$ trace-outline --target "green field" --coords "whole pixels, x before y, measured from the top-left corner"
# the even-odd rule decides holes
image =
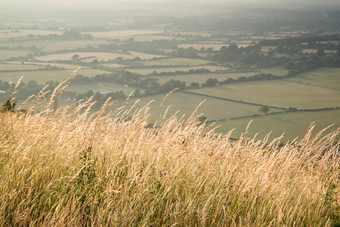
[[[18,63],[19,64],[11,63],[0,63],[0,72],[3,71],[12,71],[29,70],[36,70],[40,68],[44,68],[44,66],[34,65],[30,65]]]
[[[68,60],[72,60],[72,56],[76,54],[78,54],[80,59],[83,58],[89,58],[85,60],[87,61],[93,61],[94,59],[107,61],[108,60],[115,60],[116,58],[131,59],[138,57],[142,59],[145,59],[160,58],[164,56],[147,54],[139,52],[118,53],[102,52],[70,52],[72,53],[59,54],[55,54],[40,56],[36,56],[35,59],[39,61],[50,61],[63,60],[67,61]]]
[[[331,110],[329,111],[305,112],[296,112],[265,116],[263,115],[259,117],[254,118],[249,129],[249,137],[253,137],[257,133],[259,133],[258,139],[262,138],[268,133],[272,132],[270,139],[278,137],[285,133],[284,141],[288,140],[292,140],[296,137],[300,138],[307,131],[308,127],[312,122],[316,123],[315,131],[319,131],[324,128],[328,127],[330,125],[334,124],[334,126],[330,129],[335,130],[340,127],[340,110]],[[219,122],[216,124],[222,126],[216,131],[225,133],[235,128],[235,130],[232,135],[232,137],[238,138],[244,131],[247,125],[253,118],[247,118],[245,119],[231,120],[224,122]]]
[[[221,86],[204,88],[192,91],[199,94],[204,94],[206,95],[232,99],[242,101],[255,103],[265,105],[288,108],[289,107],[294,107],[304,109],[316,109],[321,108],[336,107],[340,106],[340,91],[332,89],[301,84],[293,82],[280,80],[276,80],[274,81],[265,81],[253,82],[239,83]]]
[[[24,57],[31,53],[32,52],[21,50],[1,50],[0,53],[0,61],[4,61],[14,57],[15,58],[20,57]]]
[[[0,43],[0,47],[7,47],[14,48],[23,47],[25,48],[34,46],[39,49],[43,50],[45,52],[54,52],[60,50],[72,50],[80,48],[83,48],[88,46],[97,47],[101,45],[109,44],[110,43],[104,40],[91,40],[67,41],[63,41],[35,40],[22,40],[24,41],[20,41],[20,43],[16,42],[4,42]]]
[[[49,65],[53,67],[54,66],[59,68],[68,69],[74,69],[72,70],[79,68],[77,67],[81,67],[78,65],[72,64],[53,63],[54,62],[28,62],[26,63],[25,61],[25,65],[39,65],[41,69],[42,68],[43,68],[48,65]],[[81,66],[84,70],[86,68],[88,67]]]
[[[145,75],[154,72],[160,73],[163,72],[168,72],[185,71],[201,69],[203,68],[206,69],[213,71],[220,70],[226,70],[230,69],[222,66],[206,65],[201,65],[203,66],[198,66],[180,67],[164,67],[146,68],[133,68],[125,69],[128,71]]]
[[[106,63],[104,64],[100,64],[104,67],[113,68],[124,68],[128,66],[125,65],[113,63]]]
[[[32,34],[36,36],[41,35],[39,36],[43,35],[56,34],[60,35],[63,33],[59,31],[37,30],[21,30],[13,32],[14,31],[8,30],[1,30],[0,33],[0,38],[5,39],[11,38],[24,37],[30,34]]]
[[[189,66],[206,65],[209,61],[204,60],[200,59],[181,58],[165,58],[163,59],[152,60],[146,61],[142,61],[143,65],[148,66],[165,66],[163,67],[170,66]]]
[[[137,88],[129,87],[124,87],[124,86],[119,84],[106,82],[107,83],[94,83],[90,85],[74,85],[70,84],[65,90],[67,91],[74,92],[78,94],[84,93],[90,90],[94,91],[94,93],[99,92],[107,91],[114,92],[119,91],[123,91],[126,96],[127,96]]]
[[[119,39],[130,38],[133,36],[152,35],[156,35],[163,34],[163,31],[159,30],[115,30],[117,31],[99,32],[90,32],[91,35],[96,38],[115,39]]]
[[[160,115],[163,114],[167,107],[171,106],[167,116],[171,115],[177,111],[179,111],[180,116],[184,114],[188,116],[196,109],[201,102],[205,100],[205,101],[199,109],[197,113],[201,113],[209,119],[207,120],[215,120],[226,119],[239,116],[248,115],[258,114],[258,107],[256,106],[249,105],[226,101],[213,98],[206,98],[196,95],[179,92],[175,92],[167,97],[163,104],[163,100],[166,94],[157,95],[149,97],[143,97],[137,106],[142,106],[146,105],[150,101],[155,100],[150,106],[151,120],[158,120]],[[134,103],[137,99],[130,99],[130,104]]]
[[[261,69],[262,74],[263,73],[270,74],[277,76],[283,76],[287,75],[287,74],[289,70],[285,69],[281,67],[270,67],[272,68],[267,68]]]
[[[51,80],[58,81],[62,81],[68,77],[74,71],[72,70],[57,70],[55,71],[40,71],[18,72],[4,72],[0,73],[0,80],[6,81],[10,80],[13,81],[17,81],[20,77],[24,76],[23,81],[26,82],[33,80],[37,81],[37,83],[43,84],[47,81]],[[85,76],[92,77],[99,74],[107,73],[106,71],[94,69],[80,69],[75,75],[80,74]]]
[[[162,76],[154,77],[152,78],[157,78],[159,83],[161,84],[166,82],[172,79],[177,80],[183,81],[184,83],[185,81],[188,86],[192,82],[201,83],[199,84],[205,83],[207,79],[211,78],[212,79],[216,78],[220,81],[223,81],[230,78],[236,79],[243,76],[244,77],[252,76],[256,74],[257,73],[228,73],[224,74],[214,73],[209,73],[207,74],[185,74],[166,76]]]
[[[297,76],[290,79],[288,80],[299,82],[306,84],[316,85],[320,86],[324,86],[332,88],[340,89],[340,68],[322,68],[309,72],[303,73]]]

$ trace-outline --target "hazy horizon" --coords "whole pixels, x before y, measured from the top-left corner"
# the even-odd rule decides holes
[[[165,0],[117,0],[113,1],[107,0],[60,0],[56,2],[55,1],[33,0],[0,0],[0,9],[5,10],[14,10],[18,9],[23,10],[36,10],[45,9],[68,10],[112,10],[122,8],[150,6],[150,4],[156,7],[160,7],[164,6],[176,8],[185,8],[189,6],[191,8],[217,7],[221,6],[226,7],[265,7],[286,8],[309,9],[317,8],[334,9],[334,7],[340,7],[340,1],[334,0],[326,0],[321,2],[317,0],[302,0],[298,1],[294,0],[258,0],[254,1],[248,0],[183,0],[185,1],[175,0],[169,2]]]

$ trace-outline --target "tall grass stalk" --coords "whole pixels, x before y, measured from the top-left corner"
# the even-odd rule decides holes
[[[340,212],[339,181],[340,172],[339,145],[336,141],[340,129],[327,134],[322,132],[312,137],[313,124],[302,140],[289,143],[282,147],[279,146],[280,140],[266,141],[249,138],[245,134],[237,141],[231,142],[229,138],[231,134],[223,135],[208,131],[204,125],[200,124],[194,114],[187,119],[174,115],[161,121],[160,126],[148,127],[148,105],[142,108],[120,109],[106,114],[113,103],[109,101],[95,114],[90,115],[91,102],[79,102],[77,106],[60,108],[56,112],[48,111],[52,101],[47,99],[46,109],[40,113],[0,113],[0,226],[7,226],[51,226],[161,226],[332,226],[339,225]]]

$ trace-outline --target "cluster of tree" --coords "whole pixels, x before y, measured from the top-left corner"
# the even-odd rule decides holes
[[[293,37],[294,38],[278,39],[274,40],[272,39],[261,40],[258,45],[265,46],[290,46],[299,45],[302,43],[306,43],[305,47],[307,48],[316,49],[320,47],[329,47],[333,49],[338,47],[338,45],[329,43],[325,43],[321,41],[340,41],[340,34],[332,34],[330,35],[312,35]]]
[[[191,69],[187,71],[182,71],[166,72],[157,72],[155,71],[151,73],[148,73],[147,76],[164,76],[173,75],[196,74],[200,74],[211,73],[211,71],[207,69],[203,68],[199,68],[201,69]]]
[[[200,53],[199,50],[192,48],[194,47],[191,47],[187,48],[178,48],[176,51],[172,51],[170,54],[171,57],[175,57],[192,58],[201,58],[198,54]]]
[[[50,34],[42,37],[45,39],[50,40],[91,40],[93,39],[92,35],[88,34],[81,34],[80,32],[69,30],[71,31],[66,31],[61,34],[62,35],[54,34]]]
[[[170,80],[163,84],[159,86],[158,91],[160,93],[165,93],[169,92],[174,89],[178,89],[183,90],[181,89],[186,89],[186,83],[178,80],[170,79],[172,80]]]
[[[153,54],[164,54],[163,50],[166,49],[177,49],[178,41],[174,39],[170,40],[163,40],[141,41],[136,41],[132,38],[123,41],[117,40],[116,41],[112,43],[104,45],[100,45],[98,48],[92,47],[90,46],[79,49],[79,50],[84,51],[89,51],[110,52],[114,52],[121,51],[127,53],[129,52],[127,51],[134,51]]]
[[[320,56],[316,54],[309,56],[305,56],[297,59],[293,58],[289,59],[284,65],[285,68],[289,69],[287,76],[294,76],[301,73],[321,67],[340,67],[340,54],[339,56],[337,55],[333,58],[329,58],[325,56]]]
[[[92,108],[95,110],[96,110],[102,107],[105,102],[108,98],[111,98],[111,100],[119,99],[123,99],[127,97],[126,96],[123,91],[110,92],[110,93],[103,94],[99,92],[94,93],[93,90],[88,90],[88,91],[84,93],[78,94],[77,99],[78,100],[86,100],[92,97],[95,103]]]
[[[207,87],[212,86],[216,86],[218,83],[219,82],[218,79],[214,78],[215,79],[212,78],[207,79],[206,82],[201,86]]]
[[[125,51],[133,50],[136,51],[148,53],[163,53],[163,52],[159,50],[169,49],[177,49],[177,46],[179,42],[175,39],[169,40],[162,40],[142,41],[138,42],[133,39],[129,39],[124,42],[118,46],[119,49]]]
[[[164,55],[168,55],[171,57],[197,58],[203,58],[198,54],[202,53],[206,53],[211,54],[215,52],[212,48],[205,48],[203,47],[199,50],[192,48],[194,47],[184,48],[178,48],[178,44],[185,42],[173,39],[171,40],[163,40],[141,41],[136,41],[132,38],[123,41],[116,40],[116,41],[112,43],[104,45],[100,45],[99,47],[88,46],[76,49],[78,51],[89,51],[110,52],[114,52],[121,51],[124,53],[128,54],[129,51],[134,51],[146,53]],[[164,52],[164,49],[173,50],[172,52],[168,53]]]
[[[283,57],[277,58],[272,53],[266,54],[261,51],[261,46],[257,45],[245,47],[239,47],[234,42],[228,46],[223,46],[217,53],[213,55],[211,60],[221,63],[231,62],[233,63],[247,65],[255,65],[260,68],[274,66],[283,64],[287,59]]]
[[[322,9],[318,10],[300,9],[289,10],[285,9],[259,8],[246,7],[246,8],[235,10],[231,10],[226,13],[221,11],[220,13],[208,13],[204,15],[195,15],[184,17],[175,18],[172,24],[172,28],[190,31],[213,31],[221,32],[223,31],[228,32],[231,30],[242,30],[258,32],[275,31],[281,31],[286,28],[293,30],[311,30],[315,31],[320,30],[324,31],[335,30],[339,30],[340,26],[339,22],[340,18],[340,14],[339,10],[326,10]]]
[[[247,77],[242,76],[235,79],[233,78],[229,78],[225,80],[220,82],[220,84],[227,84],[243,82],[254,81],[258,81],[269,80],[278,79],[282,78],[282,77],[271,74],[260,73],[260,74],[255,75]]]
[[[55,81],[48,81],[43,85],[39,84],[35,81],[33,81],[33,80],[26,83],[25,82],[21,82],[17,87],[17,92],[15,95],[16,100],[21,101],[22,101],[33,95],[35,95],[39,93],[45,86],[47,86],[45,92],[52,91],[59,85],[59,82]],[[8,99],[9,95],[9,92],[13,92],[14,91],[9,91],[9,87],[10,87],[9,83],[6,81],[1,81],[0,79],[0,92],[0,101],[4,102],[4,101]],[[17,86],[14,82],[11,87],[12,87],[12,89]],[[47,99],[51,92],[50,92],[45,95]]]

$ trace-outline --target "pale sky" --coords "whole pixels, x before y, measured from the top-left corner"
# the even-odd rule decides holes
[[[192,7],[203,5],[212,5],[222,4],[226,6],[247,6],[254,5],[265,6],[288,7],[294,8],[295,7],[325,7],[331,5],[336,5],[340,6],[340,0],[0,0],[0,9],[10,8],[14,9],[17,8],[32,8],[39,9],[43,8],[74,9],[107,9],[121,7],[124,5],[129,4],[141,5],[150,3],[154,3],[155,5],[159,5],[163,4],[176,6],[180,7],[181,4],[186,4],[190,3]]]

